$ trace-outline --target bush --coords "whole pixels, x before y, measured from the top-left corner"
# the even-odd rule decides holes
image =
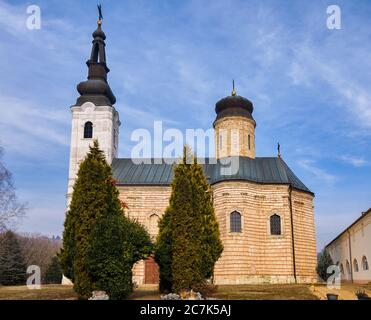
[[[50,265],[49,265],[45,274],[44,281],[47,284],[60,284],[62,280],[62,273],[58,257],[56,256],[54,256],[51,261]]]
[[[155,246],[155,260],[159,266],[159,288],[162,293],[167,293],[171,292],[172,288],[172,232],[170,220],[171,218],[171,212],[168,208],[162,217],[159,222],[159,234],[158,234]]]
[[[111,213],[97,221],[97,225],[92,235],[92,239],[91,249],[88,256],[87,267],[94,284],[94,289],[104,291],[109,295],[110,299],[122,299],[128,296],[133,290],[132,277],[132,268],[135,262],[148,256],[151,252],[150,237],[144,228],[136,222],[131,221],[122,214],[116,214]]]
[[[317,273],[322,280],[327,281],[328,277],[332,274],[328,274],[327,272],[327,268],[330,266],[334,264],[332,259],[327,250],[325,249],[323,249],[321,253],[318,256],[318,260],[317,267],[316,269]]]

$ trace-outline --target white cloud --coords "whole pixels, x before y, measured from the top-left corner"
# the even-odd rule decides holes
[[[345,155],[340,157],[341,160],[349,164],[350,164],[355,167],[361,167],[367,165],[368,163],[364,158],[360,157],[356,157],[348,155]]]
[[[0,0],[0,26],[1,30],[4,30],[10,33],[14,36],[18,36],[25,33],[29,31],[26,26],[26,20],[28,16],[26,12],[26,6],[17,7],[8,4]]]
[[[359,124],[362,126],[371,127],[371,91],[370,82],[364,80],[360,74],[355,74],[354,66],[359,64],[361,61],[366,60],[365,53],[366,48],[355,48],[353,53],[355,57],[346,63],[342,59],[331,56],[331,46],[324,48],[312,43],[302,42],[295,47],[293,60],[289,68],[288,75],[291,79],[293,84],[298,85],[309,86],[316,85],[318,90],[325,91],[326,87],[322,86],[321,83],[325,83],[332,92],[333,101],[328,101],[345,109],[345,112],[351,114],[358,120],[353,123],[357,126]],[[335,46],[340,50],[341,43],[332,44],[332,50]],[[371,55],[368,54],[370,60]],[[361,78],[357,80],[357,76]]]
[[[50,150],[62,146],[69,146],[69,135],[66,135],[70,121],[68,112],[61,107],[61,111],[57,110],[50,110],[46,107],[37,106],[31,101],[25,101],[15,98],[4,96],[0,96],[0,111],[1,115],[0,120],[0,142],[5,148],[7,152],[15,152],[22,155],[41,157]]]
[[[297,161],[298,165],[313,175],[314,178],[330,184],[334,183],[334,182],[339,178],[332,174],[331,174],[320,168],[315,165],[315,161],[311,160],[301,160]]]

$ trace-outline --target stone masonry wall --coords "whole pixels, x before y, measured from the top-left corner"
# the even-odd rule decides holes
[[[164,213],[168,205],[171,192],[171,188],[168,186],[119,186],[120,198],[128,204],[129,209],[125,210],[126,215],[131,218],[135,219],[147,228],[154,240],[157,233],[157,224],[158,220]],[[142,259],[133,267],[133,281],[138,284],[144,284],[144,263]]]
[[[214,275],[214,283],[219,284],[274,283],[287,283],[294,282],[293,269],[293,259],[291,221],[289,201],[289,188],[285,185],[264,185],[243,181],[228,181],[218,183],[212,186],[214,201],[214,205],[224,247],[223,254],[216,264]],[[292,199],[295,241],[296,270],[298,282],[316,282],[316,246],[312,195],[298,191],[292,191]],[[157,233],[155,216],[160,217],[166,211],[171,191],[170,186],[119,186],[120,198],[128,204],[129,208],[125,213],[129,216],[136,219],[148,229],[154,238]],[[242,233],[230,233],[230,214],[234,211],[238,211],[242,216]],[[269,217],[274,214],[278,214],[281,218],[282,235],[270,235]],[[133,269],[133,280],[139,284],[144,283],[144,264],[142,260]]]
[[[218,159],[223,157],[236,156],[246,156],[251,158],[255,158],[255,121],[247,118],[234,116],[232,117],[223,118],[215,122],[215,140],[216,158]]]

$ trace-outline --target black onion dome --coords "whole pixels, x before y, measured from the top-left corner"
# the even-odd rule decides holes
[[[77,100],[76,105],[81,105],[87,102],[93,102],[96,106],[105,105],[111,106],[115,104],[116,99],[110,87],[106,81],[99,79],[89,79],[89,80],[78,83],[77,89],[81,96]]]
[[[217,116],[215,121],[225,117],[233,116],[237,116],[244,117],[254,120],[252,116],[253,108],[253,103],[249,100],[241,96],[237,95],[231,95],[220,100],[216,103],[215,110]]]

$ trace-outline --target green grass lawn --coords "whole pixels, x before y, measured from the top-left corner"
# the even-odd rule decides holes
[[[309,285],[293,284],[262,284],[260,285],[222,285],[218,286],[218,291],[212,296],[219,299],[234,300],[319,300],[311,291]]]
[[[315,295],[311,289],[311,285],[303,284],[262,284],[260,285],[222,285],[218,286],[218,291],[211,296],[215,298],[224,300],[318,300],[318,292],[322,292],[321,299],[325,297],[326,293],[330,292],[323,283],[315,285],[317,295]],[[42,285],[41,290],[30,290],[25,286],[0,286],[0,300],[76,300],[78,296],[74,292],[71,286],[53,285]],[[159,300],[161,295],[156,285],[143,285],[136,289],[129,299],[136,300]],[[333,292],[340,294],[340,299],[356,299],[354,293],[361,288],[366,289],[368,294],[371,296],[371,284],[366,285],[348,284],[342,284],[342,290]]]
[[[218,299],[248,299],[253,300],[276,299],[311,299],[318,299],[311,292],[308,285],[295,285],[286,284],[282,285],[242,285],[218,286],[218,291],[212,296]],[[71,300],[78,299],[71,286],[51,285],[43,285],[40,290],[30,290],[25,286],[0,286],[0,300]],[[141,286],[128,298],[135,300],[160,300],[160,294],[156,286]]]
[[[28,286],[0,286],[0,300],[73,300],[77,299],[77,295],[74,292],[71,286],[53,285],[42,285],[40,289],[35,289],[31,290],[26,287]]]

